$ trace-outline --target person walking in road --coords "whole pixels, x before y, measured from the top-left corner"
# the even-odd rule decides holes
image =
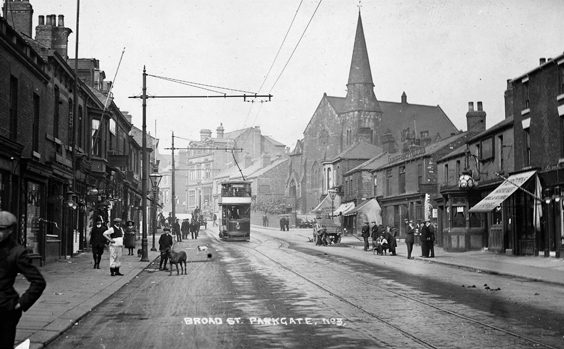
[[[409,221],[407,228],[407,235],[405,240],[407,248],[407,252],[408,254],[407,259],[413,259],[412,254],[413,249],[413,245],[415,241],[415,227],[413,221]]]
[[[361,235],[364,241],[364,251],[368,251],[369,249],[369,243],[370,231],[369,222],[367,221],[365,221],[362,227],[361,231]]]
[[[215,212],[213,215],[213,224],[214,228],[216,226],[218,226],[217,221],[217,215]]]
[[[31,260],[28,256],[28,252],[25,247],[18,244],[16,230],[18,226],[16,217],[12,213],[5,211],[0,211],[0,329],[0,348],[13,348],[15,343],[16,333],[16,329],[23,312],[27,311],[39,298],[42,294],[46,286],[45,279],[36,267],[32,264]],[[14,286],[18,273],[22,274],[30,283],[29,287],[20,297]]]
[[[121,226],[121,218],[114,218],[112,227],[107,230],[103,233],[104,237],[110,242],[109,248],[110,260],[110,270],[111,276],[120,276],[124,275],[120,273],[121,259],[123,252],[123,248],[124,232]]]
[[[103,234],[107,229],[106,225],[102,223],[102,219],[99,215],[95,220],[96,220],[90,234],[90,243],[92,247],[92,250],[94,262],[94,269],[100,269],[100,263],[107,241]]]
[[[160,261],[159,266],[159,270],[168,270],[166,266],[168,261],[168,253],[172,247],[173,243],[173,239],[170,233],[170,228],[166,227],[163,230],[163,234],[160,236],[159,241]]]
[[[128,249],[128,255],[134,255],[134,250],[136,246],[136,230],[133,221],[127,221],[125,231],[124,247]]]

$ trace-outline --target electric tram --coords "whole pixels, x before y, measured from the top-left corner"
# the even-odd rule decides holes
[[[219,237],[223,240],[235,240],[250,241],[251,202],[251,181],[233,180],[221,183],[221,193],[219,203],[221,210],[221,223],[219,226]]]

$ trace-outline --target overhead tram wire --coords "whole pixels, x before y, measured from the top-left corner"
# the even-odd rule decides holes
[[[285,71],[285,70],[293,56],[296,51],[312,21],[320,6],[323,0],[319,0],[319,1],[315,9],[299,39],[286,63],[271,88],[269,94],[270,94],[277,84],[280,78]]]
[[[320,6],[323,0],[319,0],[319,1],[314,11],[309,20],[300,37],[293,50],[279,74],[269,91],[269,95],[271,93],[277,84],[280,79],[282,75],[285,71],[289,63],[297,49],[303,38],[312,21]],[[253,120],[253,122],[257,119],[260,114],[258,112]]]
[[[285,43],[289,33],[294,24],[295,20],[303,2],[303,0],[301,0],[296,10],[289,26],[280,45],[274,58],[257,92],[260,93],[266,81],[270,75],[272,69],[277,60],[282,48]],[[252,104],[246,117],[244,121],[243,126],[245,126],[252,111],[253,105]],[[260,112],[255,117],[253,120],[253,124],[257,117]]]
[[[153,77],[159,79],[193,87],[221,94],[225,93],[218,91],[212,89],[217,89],[229,91],[238,92],[251,95],[258,94],[258,92],[247,91],[245,90],[236,89],[205,84],[177,79],[147,74],[147,76]]]

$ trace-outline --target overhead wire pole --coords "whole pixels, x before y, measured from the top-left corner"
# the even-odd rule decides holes
[[[175,151],[174,142],[174,132],[172,132],[172,143],[171,152],[172,156],[171,169],[171,199],[172,197],[171,206],[171,216],[173,221],[170,224],[175,223],[176,215],[176,206],[175,185],[175,158],[174,149]]]
[[[231,94],[224,93],[217,95],[185,95],[175,96],[171,95],[157,96],[148,96],[146,92],[147,88],[146,83],[146,79],[147,75],[145,65],[143,68],[143,84],[141,96],[131,96],[128,98],[138,98],[142,99],[142,116],[143,120],[142,129],[143,167],[142,180],[142,201],[143,213],[142,217],[143,221],[142,234],[142,256],[141,261],[147,263],[148,259],[147,222],[146,224],[147,214],[146,210],[147,202],[147,187],[148,165],[146,146],[146,104],[148,98],[188,98],[192,99],[201,98],[241,98],[245,101],[249,98],[268,98],[269,103],[274,95],[270,94],[247,93],[239,94]],[[248,91],[235,90],[226,88],[195,83],[187,83],[191,86],[201,88],[204,86],[233,91],[246,92]],[[173,218],[175,213],[174,180],[173,178],[171,187]],[[174,142],[173,144],[172,173],[174,177]],[[161,77],[150,75],[157,78]]]

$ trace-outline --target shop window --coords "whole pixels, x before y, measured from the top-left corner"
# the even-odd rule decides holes
[[[452,213],[451,220],[451,226],[454,228],[462,228],[466,227],[466,219],[465,210],[464,206],[453,206],[451,212]]]
[[[39,254],[40,252],[40,224],[41,220],[40,211],[40,204],[42,201],[40,185],[32,182],[27,182],[27,189],[26,212],[26,220],[25,247],[29,249],[32,253]]]
[[[482,219],[483,215],[479,213],[470,213],[469,216],[469,220],[470,226],[471,228],[475,228],[482,227]]]
[[[499,206],[495,208],[492,213],[492,224],[497,225],[503,224],[502,223],[502,210],[501,206]]]

